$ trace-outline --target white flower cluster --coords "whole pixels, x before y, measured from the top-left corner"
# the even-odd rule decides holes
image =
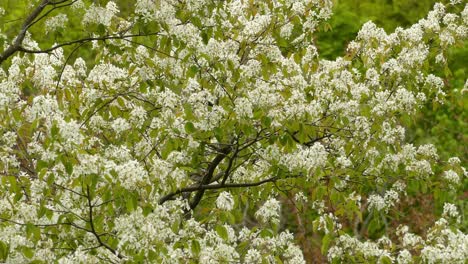
[[[386,213],[392,207],[396,205],[400,198],[399,197],[399,192],[403,192],[406,187],[403,182],[398,182],[394,184],[394,185],[391,190],[387,190],[383,196],[379,195],[373,194],[368,197],[368,209],[370,210],[374,209],[378,211],[384,210]]]
[[[280,214],[281,206],[278,200],[274,198],[270,198],[259,208],[255,214],[256,218],[261,222],[264,223],[268,223],[279,224],[280,220]]]
[[[460,14],[449,14],[444,5],[437,4],[427,17],[408,29],[399,28],[390,35],[372,23],[365,23],[356,40],[349,43],[347,56],[331,61],[321,59],[312,41],[317,26],[331,14],[331,0],[244,1],[236,0],[206,2],[199,0],[136,0],[134,13],[127,8],[128,20],[118,19],[119,7],[111,0],[103,7],[96,4],[86,7],[83,1],[74,1],[69,13],[60,13],[46,20],[46,31],[51,32],[80,15],[83,27],[104,29],[110,34],[117,28],[140,36],[124,39],[119,35],[110,35],[114,39],[92,42],[93,53],[100,54],[94,62],[80,58],[81,48],[72,55],[59,48],[47,53],[16,52],[0,71],[0,173],[0,248],[10,248],[7,263],[137,262],[172,263],[200,262],[221,263],[304,263],[304,257],[291,232],[277,232],[281,220],[281,193],[291,190],[305,215],[312,209],[314,230],[323,232],[329,243],[328,258],[346,263],[354,255],[366,262],[388,262],[411,263],[416,256],[429,263],[464,262],[467,258],[467,236],[455,227],[462,215],[452,202],[444,205],[443,217],[423,235],[411,234],[404,226],[393,236],[368,241],[357,227],[368,228],[364,215],[387,217],[405,193],[408,181],[429,180],[433,189],[448,183],[455,194],[467,174],[460,159],[451,158],[439,178],[436,148],[431,145],[414,146],[405,142],[405,130],[399,117],[414,114],[421,105],[434,97],[442,98],[444,81],[424,66],[431,62],[445,63],[446,48],[467,38],[468,4]],[[26,32],[21,48],[39,51],[41,46]],[[355,223],[355,236],[349,235],[349,223]],[[245,208],[243,220],[239,218],[238,208]],[[254,228],[242,228],[247,221]]]
[[[26,114],[27,120],[32,121],[36,119],[41,119],[43,118],[50,122],[52,118],[63,116],[59,109],[57,101],[49,95],[44,96],[40,95],[33,99],[32,105],[28,109]]]
[[[289,263],[304,263],[302,253],[298,247],[291,243],[294,237],[287,231],[275,236],[261,237],[258,231],[254,231],[244,228],[238,233],[230,225],[217,225],[216,230],[211,230],[192,219],[186,220],[182,225],[182,229],[172,229],[169,220],[180,221],[180,211],[186,206],[180,201],[175,201],[169,206],[159,206],[151,213],[145,216],[140,209],[127,216],[118,219],[114,230],[123,238],[118,247],[120,251],[143,248],[147,255],[152,249],[158,252],[158,260],[162,262],[182,263],[188,259],[196,259],[201,262],[212,263],[235,262],[243,262],[248,263],[257,262],[263,259],[271,261],[278,252],[287,251],[283,258]],[[172,241],[167,253],[158,251],[153,245],[157,241],[167,243],[162,241]],[[192,250],[182,250],[173,246],[188,240]],[[235,249],[240,244],[247,245],[245,256],[241,256]]]
[[[234,204],[234,200],[232,196],[229,192],[222,192],[218,197],[216,201],[216,205],[218,209],[229,211],[233,209]]]
[[[460,180],[460,178],[458,174],[455,171],[451,170],[447,170],[449,171],[445,171],[443,176],[449,183],[454,184],[459,184]]]
[[[304,170],[309,172],[317,168],[326,164],[327,160],[328,153],[325,149],[323,145],[319,143],[315,143],[312,147],[302,147],[292,153],[285,156],[281,162],[286,166],[292,170]]]
[[[468,257],[468,236],[459,230],[451,230],[446,219],[442,218],[441,217],[429,231],[425,242],[421,252],[421,256],[424,261],[428,263],[464,263]]]
[[[87,9],[82,21],[84,25],[92,23],[101,24],[107,27],[109,27],[112,21],[116,14],[120,12],[117,5],[112,1],[109,1],[106,5],[105,9],[104,7],[96,6],[93,4]]]
[[[457,219],[455,220],[459,223],[461,220],[461,218],[458,211],[456,206],[452,204],[448,203],[445,203],[444,206],[443,211],[443,215],[449,218]]]
[[[420,257],[426,263],[463,263],[468,257],[467,248],[468,250],[468,236],[459,231],[453,231],[448,228],[447,222],[444,218],[440,218],[430,229],[425,239],[417,235],[408,232],[409,230],[407,226],[400,226],[396,233],[400,240],[400,244],[394,243],[384,236],[375,242],[371,241],[361,241],[346,234],[339,237],[336,243],[328,252],[329,261],[346,259],[346,256],[362,256],[363,259],[370,261],[383,261],[383,258],[390,262],[403,263],[413,263],[415,257]],[[396,247],[400,248],[397,252],[393,253],[390,249]],[[420,255],[412,249],[420,248]]]
[[[255,37],[253,36],[255,36],[267,27],[271,20],[271,19],[270,15],[256,15],[252,20],[247,22],[243,31],[243,33],[247,36]]]
[[[115,83],[117,81],[125,79],[128,75],[127,71],[116,66],[108,63],[106,64],[100,64],[95,66],[90,72],[88,76],[88,80],[97,84],[102,84],[100,85],[106,84],[111,85]]]
[[[119,182],[121,183],[123,187],[131,190],[135,190],[139,188],[139,183],[147,182],[148,174],[146,170],[135,160],[131,160],[125,163],[117,165],[115,168],[119,178]]]
[[[68,18],[66,14],[58,14],[57,16],[51,17],[46,20],[45,25],[46,33],[49,33],[54,31],[58,29],[59,28],[63,28],[65,27],[67,22],[68,22]]]

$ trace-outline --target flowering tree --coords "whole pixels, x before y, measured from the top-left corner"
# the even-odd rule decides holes
[[[397,28],[391,35],[368,21],[348,47],[346,56],[332,61],[320,59],[314,43],[314,33],[326,26],[323,22],[331,16],[331,0],[228,0],[224,1],[182,0],[135,0],[125,10],[112,1],[99,4],[80,0],[36,0],[31,2],[30,11],[17,31],[1,31],[0,76],[0,260],[11,263],[99,263],[103,262],[194,263],[303,263],[307,246],[298,244],[299,238],[285,228],[282,204],[290,204],[313,225],[309,226],[298,220],[297,229],[315,233],[321,238],[320,248],[330,262],[360,263],[465,262],[468,257],[468,237],[463,230],[463,216],[458,211],[467,174],[459,159],[440,160],[433,145],[415,146],[405,140],[404,124],[427,100],[443,100],[444,79],[433,74],[446,66],[447,47],[466,40],[468,33],[468,6],[454,0],[447,4],[436,4],[427,17],[408,29]],[[439,219],[418,235],[405,225],[408,209],[399,200],[420,193],[431,193],[444,207]],[[80,32],[65,32],[71,24],[83,28]]]

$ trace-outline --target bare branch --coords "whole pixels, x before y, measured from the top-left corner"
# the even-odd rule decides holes
[[[54,3],[49,0],[48,6],[49,5],[53,5],[54,7],[46,12],[46,13],[41,16],[29,24],[28,28],[32,27],[32,26],[40,21],[46,17],[52,12],[57,9],[68,6],[70,6],[78,0],[74,0],[73,2],[66,4],[57,6],[60,4],[71,0],[65,0],[58,2]]]
[[[21,51],[27,53],[49,53],[59,48],[66,46],[94,41],[101,41],[115,39],[124,39],[135,37],[141,37],[146,36],[157,35],[160,33],[157,32],[153,33],[141,34],[119,35],[108,35],[100,37],[90,37],[66,42],[59,44],[56,45],[50,48],[42,50],[34,50],[28,49],[21,47],[18,48],[18,51]]]
[[[220,152],[213,160],[210,164],[206,173],[199,185],[200,186],[206,185],[210,183],[214,172],[217,167],[231,150],[231,147],[227,146],[220,150]],[[199,203],[204,193],[205,188],[204,190],[203,188],[198,191],[190,204],[190,208],[193,210]]]
[[[0,53],[0,64],[11,56],[16,52],[20,50],[21,46],[22,43],[25,37],[27,31],[33,21],[38,17],[45,7],[49,4],[49,0],[42,0],[41,2],[32,12],[26,19],[23,24],[21,30],[15,40],[13,44],[14,45],[9,46],[1,55]]]
[[[238,145],[237,144],[234,152],[229,160],[227,169],[225,170],[223,178],[221,184],[223,184],[224,185],[228,178],[232,170],[232,167],[235,160],[236,159],[239,152],[238,147]]]
[[[263,184],[277,181],[280,178],[276,176],[258,182],[248,183],[243,183],[213,184],[193,186],[181,189],[173,193],[167,195],[163,197],[159,200],[159,204],[162,204],[169,200],[173,200],[175,196],[183,193],[187,193],[199,191],[210,190],[220,189],[237,188],[252,187],[259,186]]]
[[[110,251],[121,259],[125,257],[119,253],[114,249],[105,243],[103,242],[101,238],[102,234],[99,234],[96,232],[93,220],[93,209],[94,207],[91,202],[91,197],[89,187],[87,184],[86,188],[88,205],[89,212],[89,220],[91,231],[90,229],[91,232],[96,238],[100,246],[102,246]]]

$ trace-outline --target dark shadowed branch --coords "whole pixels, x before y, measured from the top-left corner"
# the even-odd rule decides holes
[[[208,185],[211,181],[215,170],[217,167],[222,161],[229,153],[231,151],[231,147],[227,146],[222,148],[210,164],[206,173],[201,181],[199,185],[200,186]],[[201,188],[197,192],[195,196],[190,203],[190,208],[193,209],[198,205],[202,198],[204,193],[205,189]]]
[[[91,197],[90,193],[89,186],[86,186],[86,193],[88,205],[89,221],[90,226],[91,230],[89,230],[95,237],[100,246],[102,246],[110,251],[121,259],[125,257],[122,255],[110,246],[102,241],[101,236],[104,234],[98,234],[96,230],[94,225],[93,214],[93,208],[95,207],[91,202]]]
[[[42,0],[41,2],[31,13],[24,21],[20,31],[15,40],[13,44],[8,47],[1,55],[0,53],[0,64],[11,56],[20,49],[23,41],[26,35],[26,33],[29,28],[33,22],[40,14],[43,10],[49,3],[49,0]]]
[[[167,195],[163,197],[159,200],[159,204],[162,204],[169,200],[173,200],[175,196],[176,196],[183,193],[188,193],[207,190],[223,189],[236,188],[252,187],[259,186],[263,184],[277,181],[280,178],[275,176],[261,181],[249,183],[230,183],[224,184],[220,183],[220,184],[199,185],[186,187]]]

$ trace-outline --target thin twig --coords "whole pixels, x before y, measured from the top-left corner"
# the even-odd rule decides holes
[[[11,56],[16,52],[21,49],[21,45],[26,35],[26,33],[32,22],[38,17],[45,7],[49,4],[49,0],[42,0],[41,2],[32,12],[26,19],[23,24],[21,29],[14,42],[13,45],[9,46],[1,55],[0,53],[0,64]]]
[[[159,204],[162,204],[169,200],[172,200],[175,196],[179,194],[199,191],[210,190],[220,189],[237,188],[252,187],[259,186],[266,183],[273,182],[277,181],[279,178],[275,176],[258,182],[248,183],[243,183],[215,184],[201,185],[186,187],[167,195],[163,197],[159,200]]]

